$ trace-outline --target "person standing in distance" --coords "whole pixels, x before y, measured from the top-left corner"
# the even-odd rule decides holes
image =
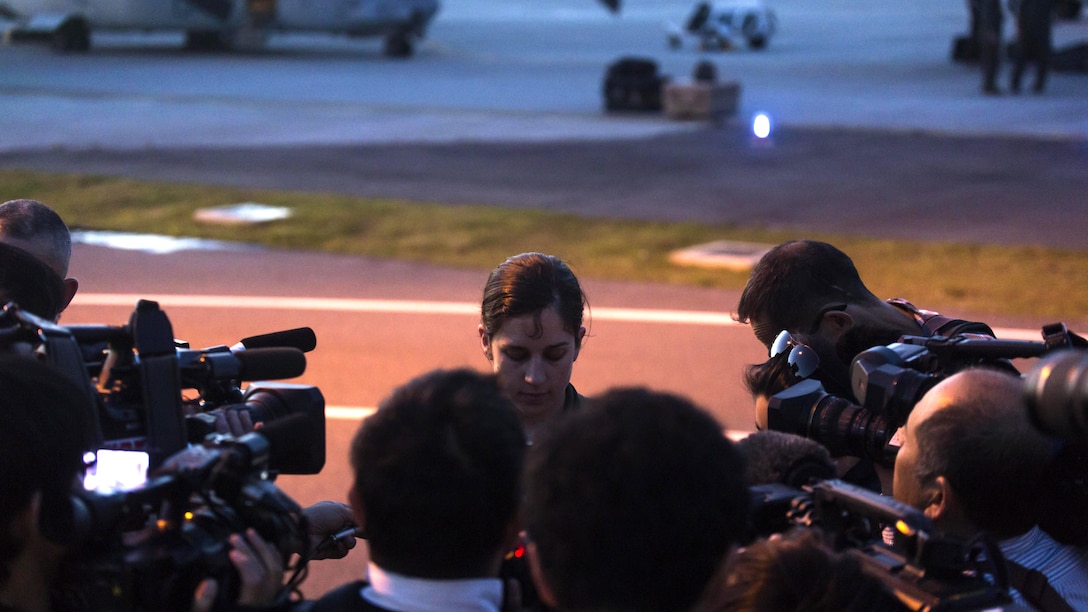
[[[1049,70],[1050,58],[1052,51],[1052,23],[1054,7],[1054,0],[1010,0],[1009,4],[1011,12],[1015,16],[1016,36],[1019,48],[1012,66],[1010,82],[1010,92],[1019,94],[1021,87],[1021,81],[1027,64],[1033,62],[1035,66],[1035,77],[1032,90],[1038,94],[1044,91]]]
[[[579,355],[586,332],[583,322],[586,297],[577,279],[568,266],[556,257],[539,253],[524,253],[508,258],[492,271],[484,288],[481,310],[481,322],[478,328],[483,353],[490,363],[502,389],[515,404],[529,440],[561,414],[578,408],[587,402],[570,383],[574,363]]]

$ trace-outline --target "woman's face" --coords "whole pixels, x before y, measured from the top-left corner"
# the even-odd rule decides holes
[[[509,317],[498,331],[489,336],[481,325],[479,329],[484,354],[492,364],[493,371],[497,374],[500,388],[512,399],[526,424],[541,423],[560,411],[564,402],[566,387],[569,383],[574,362],[577,358],[581,339],[586,329],[580,328],[577,337],[565,329],[555,307],[549,307],[539,312],[539,329],[535,313]]]

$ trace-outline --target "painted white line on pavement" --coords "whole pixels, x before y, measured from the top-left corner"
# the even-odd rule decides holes
[[[375,312],[399,314],[429,314],[478,315],[480,306],[475,303],[414,300],[351,299],[345,298],[311,298],[268,296],[248,296],[112,294],[78,293],[73,303],[77,306],[134,306],[139,299],[153,300],[170,307],[215,308],[240,308],[274,310],[303,310],[345,312]],[[650,323],[664,323],[717,326],[732,326],[743,325],[734,320],[732,313],[720,312],[598,307],[590,309],[593,320]],[[1000,339],[1041,341],[1041,329],[994,328],[996,336]]]
[[[402,300],[249,296],[179,295],[112,294],[88,294],[78,293],[73,305],[100,306],[134,306],[139,299],[158,301],[163,307],[227,308],[328,311],[340,312],[370,312],[414,314],[480,315],[479,303]],[[591,308],[591,317],[596,320],[654,323],[672,323],[727,326],[738,325],[729,313],[720,312],[617,308]]]
[[[373,414],[378,409],[375,407],[360,407],[338,406],[325,406],[325,413],[326,419],[359,421]]]
[[[358,422],[370,416],[376,412],[377,407],[326,406],[325,411],[325,416],[327,420],[338,420]],[[751,431],[728,429],[724,432],[732,441],[737,441],[752,433]]]

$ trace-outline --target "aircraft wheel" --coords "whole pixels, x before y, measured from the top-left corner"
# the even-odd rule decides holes
[[[385,39],[384,53],[387,57],[398,58],[406,58],[412,55],[414,50],[412,42],[409,36],[405,34],[394,34]]]
[[[62,53],[73,52],[87,52],[90,47],[90,28],[85,20],[78,18],[74,18],[65,21],[53,34],[52,45],[55,50]]]
[[[765,48],[767,43],[767,39],[763,36],[756,35],[747,39],[748,46],[752,49],[759,50]]]
[[[729,44],[726,39],[717,35],[710,35],[703,38],[700,45],[700,50],[707,51],[720,51],[728,48]]]
[[[1055,4],[1055,12],[1058,18],[1065,20],[1074,20],[1078,18],[1082,10],[1083,4],[1082,0],[1066,0]]]
[[[221,51],[227,49],[228,45],[224,39],[223,33],[217,30],[191,30],[186,32],[185,45],[185,49],[192,51]]]

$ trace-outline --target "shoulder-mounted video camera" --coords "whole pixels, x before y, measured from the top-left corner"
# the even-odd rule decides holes
[[[1011,602],[1003,557],[998,546],[985,538],[963,541],[937,532],[929,518],[920,511],[889,498],[839,480],[824,480],[800,489],[778,484],[751,486],[754,537],[765,537],[795,527],[820,529],[834,550],[857,558],[864,572],[876,578],[911,609],[936,611],[989,609]]]
[[[277,473],[317,474],[325,463],[324,395],[314,386],[264,382],[241,386],[246,381],[297,377],[305,371],[305,354],[317,344],[311,329],[306,328],[248,338],[232,347],[221,346],[195,350],[174,339],[171,324],[156,302],[140,300],[126,325],[61,326],[32,315],[11,302],[0,311],[0,349],[46,362],[85,390],[97,452],[89,453],[84,488],[73,491],[70,516],[58,517],[54,529],[72,552],[58,598],[65,610],[188,610],[195,587],[206,577],[216,578],[220,585],[217,610],[236,600],[239,580],[229,558],[229,535],[253,529],[287,559],[294,553],[304,553],[306,526],[300,507],[272,482]],[[215,433],[213,410],[246,410],[261,428],[237,438]]]
[[[904,336],[898,342],[864,350],[851,363],[851,384],[855,399],[829,395],[817,379],[807,379],[774,395],[769,400],[764,421],[769,429],[800,435],[820,442],[835,456],[852,456],[868,458],[881,465],[892,466],[899,447],[895,434],[905,423],[914,406],[926,392],[944,378],[968,367],[984,365],[1001,368],[1018,373],[1009,360],[1038,357],[1063,349],[1077,348],[1073,353],[1084,355],[1088,342],[1067,330],[1064,324],[1057,323],[1042,327],[1043,342],[1003,340],[971,334],[926,337]],[[1046,393],[1026,391],[1029,396],[1037,399],[1035,412],[1045,414],[1064,411],[1057,403],[1072,390],[1052,384]],[[1088,369],[1088,361],[1082,359],[1078,365],[1069,364],[1062,370],[1070,377]],[[1074,394],[1087,407],[1088,384],[1082,384]],[[1045,377],[1036,376],[1033,380],[1039,385]],[[1081,430],[1088,433],[1088,418]]]

